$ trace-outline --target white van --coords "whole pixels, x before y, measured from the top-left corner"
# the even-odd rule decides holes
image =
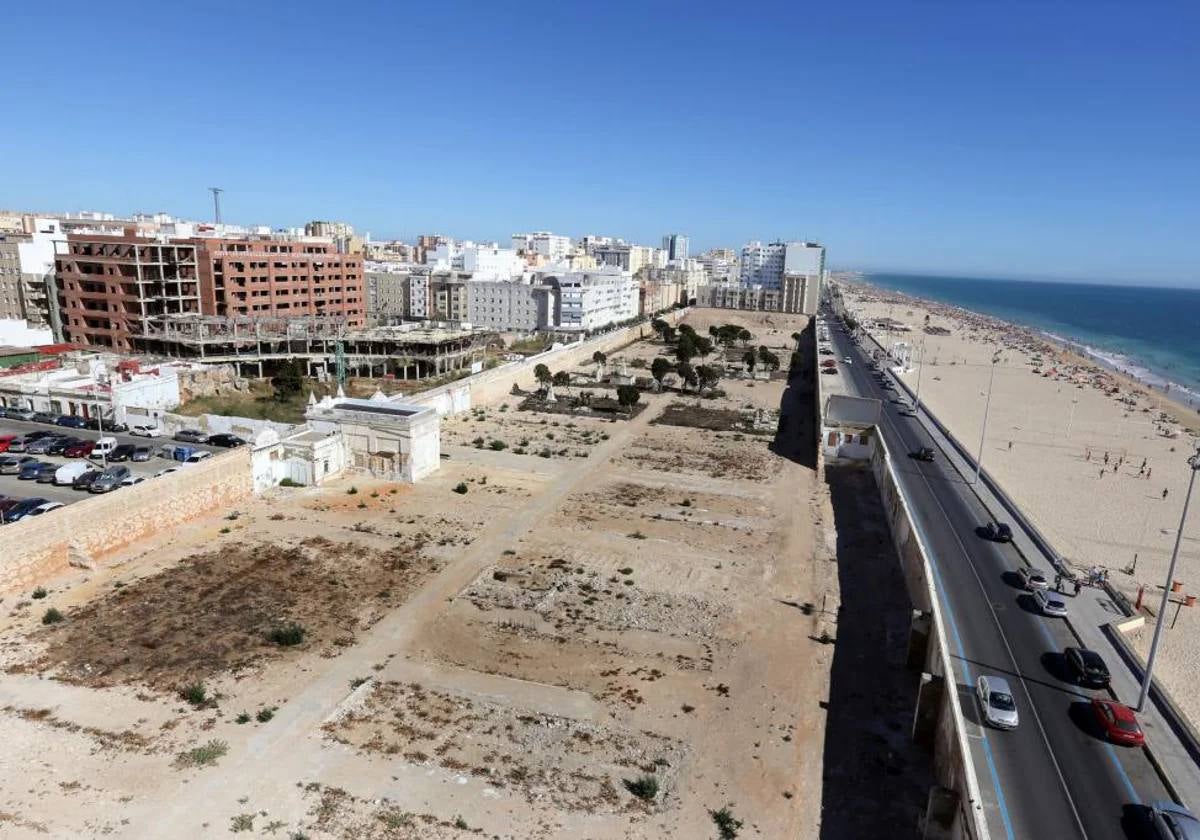
[[[59,485],[70,485],[81,475],[94,468],[85,461],[73,461],[62,466],[57,469],[54,475],[54,484]]]
[[[101,437],[96,443],[91,453],[90,457],[94,459],[98,459],[109,456],[115,448],[119,445],[117,439],[112,437]]]

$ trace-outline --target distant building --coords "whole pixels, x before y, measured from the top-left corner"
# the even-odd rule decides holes
[[[411,316],[411,271],[394,264],[368,263],[365,269],[364,274],[366,293],[368,323],[374,325],[395,323]]]
[[[666,253],[666,258],[668,262],[675,261],[681,261],[687,259],[689,255],[689,240],[687,236],[681,234],[673,233],[664,236],[662,242],[662,248]]]
[[[555,313],[554,330],[586,332],[635,318],[639,315],[640,284],[626,272],[612,267],[602,267],[593,271],[553,273],[544,274],[541,281],[558,289],[557,309]]]
[[[754,286],[746,286],[740,283],[720,283],[701,287],[698,291],[697,304],[702,307],[743,310],[781,312],[782,293],[777,289],[768,289],[760,285]]]
[[[544,257],[547,262],[553,263],[563,259],[572,251],[572,243],[570,237],[553,234],[549,232],[536,232],[525,234],[512,234],[512,246],[515,251],[527,254],[535,254]]]
[[[599,246],[592,249],[592,255],[600,266],[609,266],[636,275],[643,267],[655,265],[655,249],[648,247],[619,243]]]
[[[761,285],[766,288],[781,289],[783,274],[813,275],[820,279],[824,271],[824,247],[816,243],[794,241],[788,242],[778,241],[767,244],[755,241],[744,246],[741,254],[740,281],[747,286]]]
[[[443,242],[426,254],[426,263],[436,271],[446,270],[464,273],[481,280],[508,280],[520,275],[526,267],[525,261],[515,250],[501,248],[493,244]]]
[[[555,325],[555,316],[558,300],[558,290],[551,284],[526,280],[485,282],[473,280],[467,284],[468,319],[473,327],[486,327],[503,331],[529,332],[552,329]]]
[[[720,248],[718,249],[711,249],[699,256],[698,260],[706,273],[708,282],[718,283],[720,282],[735,281],[739,279],[739,269],[738,254],[732,249]]]
[[[312,221],[305,225],[304,231],[307,236],[335,238],[347,238],[354,235],[354,228],[348,223],[336,221]]]
[[[468,321],[468,310],[467,283],[470,276],[457,272],[435,270],[429,280],[429,301],[430,311],[428,317],[433,320],[459,322]]]

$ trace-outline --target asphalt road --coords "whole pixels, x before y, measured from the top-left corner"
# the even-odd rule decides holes
[[[1092,725],[1088,701],[1095,692],[1072,684],[1063,668],[1062,650],[1080,644],[1064,621],[1041,616],[1013,574],[1022,562],[1014,549],[981,539],[974,530],[989,518],[969,487],[939,453],[932,463],[907,458],[907,454],[921,446],[937,447],[915,418],[900,416],[896,390],[883,390],[873,378],[868,356],[830,319],[836,358],[851,357],[853,364],[838,364],[848,390],[884,400],[880,429],[896,460],[900,480],[931,553],[957,671],[955,675],[991,834],[995,838],[1113,838],[1139,836],[1129,805],[1170,798],[1143,750],[1113,746],[1102,739]],[[1016,730],[1004,731],[983,727],[973,693],[975,679],[982,674],[1003,675],[1013,688],[1021,722]]]
[[[88,498],[91,494],[85,491],[51,484],[41,484],[31,480],[21,480],[15,475],[0,475],[0,496],[15,498],[41,497],[66,504]],[[116,438],[122,444],[128,443],[138,446],[149,446],[156,454],[147,462],[120,462],[135,474],[150,477],[166,467],[179,464],[156,455],[160,446],[172,442],[170,438],[148,438],[105,432],[103,436]],[[84,440],[95,440],[103,435],[94,430],[64,428],[47,424],[9,419],[0,419],[0,436],[22,435],[39,430],[51,430]],[[84,461],[99,469],[102,465],[100,459],[82,459],[40,454],[35,454],[38,460],[61,464]],[[205,445],[181,444],[217,453],[226,450]],[[10,453],[22,457],[28,453]]]

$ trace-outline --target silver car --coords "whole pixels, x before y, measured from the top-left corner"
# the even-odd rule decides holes
[[[978,678],[976,685],[976,697],[985,722],[992,726],[1003,729],[1015,729],[1020,721],[1012,692],[1006,680],[1002,677],[985,675]]]
[[[123,466],[110,466],[89,485],[89,491],[93,493],[106,493],[119,488],[122,484],[131,474],[130,468]]]
[[[1033,598],[1042,613],[1048,616],[1057,617],[1067,617],[1068,613],[1066,602],[1061,596],[1054,592],[1038,589],[1033,592]]]

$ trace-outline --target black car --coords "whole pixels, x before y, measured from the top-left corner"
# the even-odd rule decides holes
[[[72,483],[73,489],[89,490],[92,482],[101,474],[101,470],[90,470],[83,473],[74,479]]]
[[[56,420],[56,425],[64,427],[79,429],[87,428],[87,421],[85,418],[72,415],[61,415]]]
[[[909,454],[911,458],[922,461],[932,462],[935,458],[935,454],[933,449],[929,447],[921,447]]]
[[[50,424],[56,424],[57,422],[58,416],[54,414],[46,412],[36,412],[31,419],[35,422]]]
[[[1083,685],[1098,688],[1107,688],[1110,681],[1110,673],[1105,663],[1099,654],[1089,649],[1069,647],[1064,650],[1064,657],[1074,677]]]
[[[2,521],[5,522],[15,522],[29,514],[33,510],[50,501],[41,497],[35,497],[33,498],[27,498],[8,508],[4,511]]]
[[[207,443],[213,445],[226,448],[232,448],[245,445],[246,441],[238,436],[231,434],[223,433],[219,433],[211,436],[207,439]]]
[[[109,461],[113,461],[117,462],[129,460],[135,450],[135,446],[131,444],[121,444],[114,448],[107,457]]]
[[[95,417],[85,420],[86,428],[93,430],[102,431],[106,433],[123,433],[128,432],[128,428],[127,424],[116,422]]]
[[[66,449],[80,442],[78,438],[62,437],[53,441],[45,450],[46,454],[53,455],[62,455]]]
[[[1007,543],[1012,541],[1012,531],[1010,527],[1007,523],[995,522],[989,522],[983,526],[982,531],[983,536],[987,539],[997,542]]]

